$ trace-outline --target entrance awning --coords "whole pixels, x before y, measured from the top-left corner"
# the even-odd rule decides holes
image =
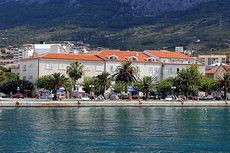
[[[127,88],[127,89],[129,92],[136,91],[134,88]]]

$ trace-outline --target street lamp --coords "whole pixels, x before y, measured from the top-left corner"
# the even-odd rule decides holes
[[[91,89],[94,88],[94,85],[89,85],[90,89],[90,98],[92,101],[92,94]]]
[[[18,87],[17,85],[17,91],[19,94],[20,89],[19,85]]]
[[[172,91],[172,96],[174,94],[174,90],[177,88],[174,86],[171,87]]]
[[[79,98],[79,88],[81,85],[81,83],[76,83],[78,84],[75,84],[77,91],[77,98]]]

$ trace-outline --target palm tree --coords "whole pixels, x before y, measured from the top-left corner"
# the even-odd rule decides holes
[[[71,79],[73,79],[75,82],[75,84],[77,80],[81,78],[84,73],[83,66],[79,61],[76,61],[72,63],[71,62],[70,66],[67,67],[67,73]]]
[[[193,65],[189,67],[178,72],[178,76],[176,78],[176,82],[175,82],[178,86],[181,91],[183,91],[185,96],[188,97],[188,93],[194,89],[198,89],[199,85],[200,87],[201,81],[201,80],[203,76],[198,70],[198,66],[197,65]]]
[[[155,78],[150,76],[144,76],[142,80],[137,83],[139,90],[139,91],[143,91],[141,92],[145,93],[147,101],[149,98],[149,92],[151,92],[154,87]]]
[[[221,88],[223,89],[224,93],[224,99],[227,100],[227,93],[229,92],[230,88],[230,73],[225,73],[223,78],[218,78],[218,82],[219,82]]]
[[[96,77],[97,79],[97,83],[100,94],[104,96],[105,90],[109,88],[111,84],[112,78],[111,80],[110,73],[106,72],[103,72]]]
[[[97,86],[96,85],[97,79],[96,77],[85,77],[83,81],[83,89],[86,93],[90,94],[91,91],[93,91],[93,87]]]
[[[123,81],[128,83],[132,83],[137,81],[137,71],[135,67],[133,66],[131,62],[125,62],[121,64],[116,70],[115,74],[113,75],[113,79],[114,77],[116,82]]]
[[[56,73],[52,74],[49,80],[49,83],[48,84],[53,87],[54,90],[58,90],[61,86],[62,87],[66,88],[66,86],[69,82],[69,79],[64,75],[60,73]]]

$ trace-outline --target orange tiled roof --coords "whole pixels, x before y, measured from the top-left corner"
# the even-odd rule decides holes
[[[223,67],[229,70],[230,70],[230,65],[223,65]]]
[[[0,60],[0,61],[4,62],[5,61],[13,62],[13,60]]]
[[[47,53],[45,54],[39,55],[35,57],[31,57],[22,59],[22,60],[29,59],[36,59],[40,58],[53,59],[60,59],[75,60],[86,60],[97,61],[101,61],[103,60],[93,55],[87,54],[69,54],[53,53]]]
[[[147,60],[150,58],[151,58],[151,57],[141,52],[133,51],[127,51],[111,50],[101,50],[103,51],[99,51],[91,53],[90,54],[96,55],[104,60],[109,61],[123,61],[140,62],[152,62]],[[131,57],[134,57],[138,59],[136,61],[132,61],[128,59]],[[113,60],[115,59],[109,59],[110,56],[115,56],[119,59]],[[160,63],[162,62],[156,61],[154,62]]]
[[[215,68],[209,70],[204,73],[206,74],[215,74],[219,67],[215,67]]]
[[[184,59],[193,59],[193,58],[182,53],[177,52],[163,51],[146,50],[146,52],[150,53],[160,58],[169,58]]]

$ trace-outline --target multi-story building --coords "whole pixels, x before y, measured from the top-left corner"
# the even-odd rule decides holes
[[[194,59],[190,57],[180,53],[161,51],[146,51],[142,52],[130,51],[106,50],[95,52],[87,54],[74,54],[49,53],[41,55],[34,57],[26,58],[21,60],[20,69],[20,79],[28,80],[31,82],[35,83],[35,81],[38,77],[46,75],[50,75],[56,72],[59,72],[66,75],[66,68],[73,62],[77,60],[81,62],[84,66],[85,76],[96,76],[102,72],[105,71],[113,74],[118,66],[122,63],[127,61],[131,61],[133,65],[137,67],[138,73],[138,77],[141,78],[145,76],[152,76],[156,78],[156,81],[160,81],[162,79],[170,77],[175,77],[180,70],[187,67],[192,65],[194,63]],[[199,70],[204,73],[204,66],[199,64]]]
[[[26,58],[30,57],[47,53],[68,53],[66,54],[72,53],[76,53],[75,49],[74,51],[73,44],[71,43],[65,42],[62,44],[46,44],[42,42],[41,44],[26,44],[19,48],[15,48],[14,51],[13,59],[15,64],[19,64],[20,59]]]
[[[181,53],[175,52],[165,51],[161,51],[148,50],[144,51],[144,53],[150,56],[155,58],[161,62],[162,62],[162,75],[161,79],[163,79],[171,77],[176,77],[178,72],[184,68],[186,68],[192,65],[192,64],[196,64],[194,58],[188,56]],[[205,66],[201,64],[197,64],[200,66],[198,68],[200,72],[204,73],[205,71]]]
[[[223,78],[224,74],[226,73],[230,73],[230,65],[221,65],[216,67],[215,67],[205,72],[206,75],[211,78],[216,79]]]
[[[206,66],[218,63],[225,63],[226,65],[227,61],[227,56],[225,55],[199,55],[197,59],[197,62],[200,63],[204,64]]]

